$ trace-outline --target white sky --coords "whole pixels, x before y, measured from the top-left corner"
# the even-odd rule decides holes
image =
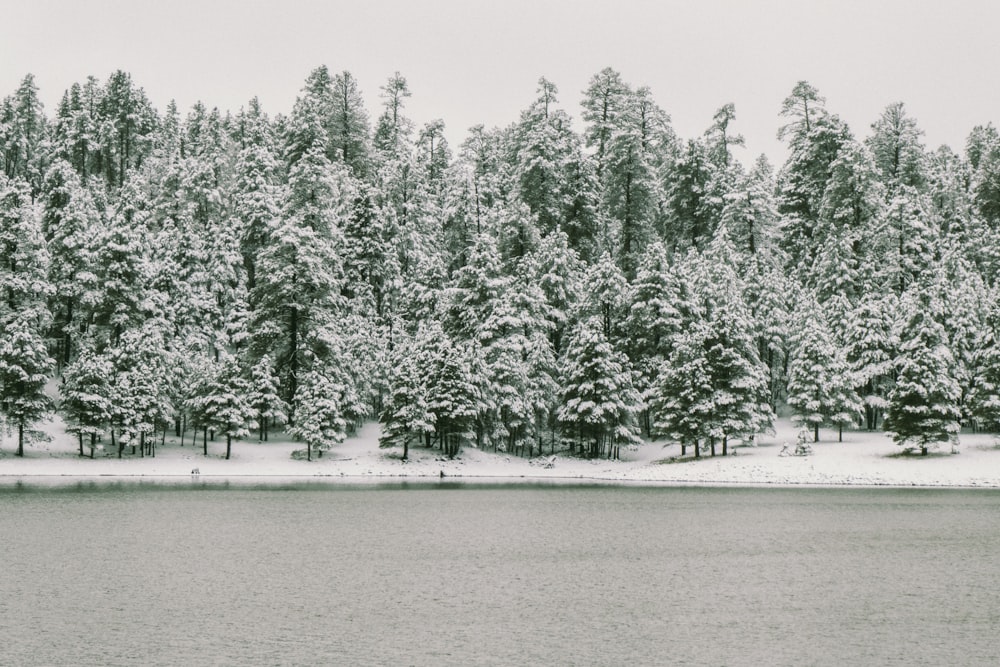
[[[735,130],[747,136],[746,162],[764,151],[777,166],[786,154],[776,135],[780,103],[799,79],[809,80],[827,99],[827,105],[863,137],[886,104],[901,100],[925,132],[929,148],[945,143],[960,151],[972,126],[999,121],[1000,3],[992,0],[614,0],[571,2],[567,0],[411,0],[0,0],[0,96],[12,93],[25,73],[34,73],[49,114],[66,88],[92,73],[103,81],[115,68],[129,71],[161,111],[172,97],[185,111],[196,101],[235,112],[256,94],[269,114],[288,112],[310,69],[324,63],[334,72],[348,69],[359,80],[373,121],[378,115],[379,87],[397,69],[407,78],[412,92],[407,113],[418,123],[443,117],[454,145],[472,124],[507,125],[534,99],[537,79],[543,75],[558,84],[562,106],[576,117],[588,78],[607,65],[619,70],[632,86],[648,85],[682,137],[701,135],[716,109],[729,101],[736,104]]]

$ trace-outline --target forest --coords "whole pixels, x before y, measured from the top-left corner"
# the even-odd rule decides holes
[[[960,429],[994,430],[1000,421],[1000,136],[991,123],[972,128],[961,150],[925,147],[918,124],[902,103],[890,104],[860,135],[846,125],[811,84],[801,81],[774,108],[789,158],[779,167],[742,155],[734,105],[721,105],[700,137],[679,138],[649,88],[632,86],[613,68],[595,74],[572,113],[561,105],[556,84],[540,78],[534,98],[506,128],[471,127],[461,145],[449,146],[441,119],[419,127],[407,117],[408,81],[397,72],[381,86],[381,107],[370,115],[354,76],[320,67],[310,72],[289,114],[268,115],[255,98],[235,113],[205,106],[155,108],[126,71],[71,85],[53,110],[44,109],[31,74],[0,105],[0,413],[22,456],[43,416],[58,409],[86,457],[103,440],[121,457],[127,445],[154,456],[159,434],[192,432],[231,443],[282,429],[304,445],[309,459],[340,443],[367,420],[379,419],[385,448],[434,447],[453,457],[463,445],[529,457],[548,451],[611,459],[644,436],[678,442],[694,456],[721,453],[770,429],[779,413],[809,428],[884,429],[907,452],[955,443]]]

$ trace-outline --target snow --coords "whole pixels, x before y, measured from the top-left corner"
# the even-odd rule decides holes
[[[292,452],[304,447],[281,436],[265,444],[254,440],[233,442],[232,459],[225,461],[225,440],[209,441],[209,457],[202,456],[201,440],[193,447],[189,432],[183,448],[170,436],[165,447],[158,447],[155,458],[132,456],[128,448],[120,461],[110,447],[95,454],[96,459],[78,458],[76,437],[66,433],[59,417],[42,424],[52,440],[27,445],[24,458],[16,458],[16,436],[5,435],[0,443],[0,486],[23,480],[44,483],[69,483],[88,478],[159,478],[192,479],[192,469],[199,469],[198,479],[249,479],[257,483],[284,483],[291,480],[387,481],[391,480],[457,478],[468,481],[568,481],[602,480],[623,483],[726,485],[826,485],[968,487],[1000,488],[1000,442],[993,434],[962,434],[959,454],[951,454],[948,444],[924,457],[904,455],[886,434],[845,430],[843,443],[837,442],[837,431],[822,429],[811,456],[778,456],[783,444],[794,443],[797,430],[788,420],[778,420],[775,435],[759,437],[757,446],[730,446],[731,456],[693,460],[690,450],[681,458],[679,446],[650,441],[622,452],[622,461],[588,460],[557,453],[553,460],[547,448],[541,458],[532,459],[464,447],[455,460],[448,460],[441,452],[410,443],[410,462],[401,461],[402,448],[379,449],[380,425],[368,422],[358,433],[311,462],[292,459]]]

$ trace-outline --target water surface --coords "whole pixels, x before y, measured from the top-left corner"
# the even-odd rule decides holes
[[[399,485],[336,486],[309,484],[274,487],[91,482],[60,488],[10,487],[0,490],[0,616],[4,621],[4,664],[514,665],[998,664],[996,631],[1000,624],[1000,492],[955,490],[670,488],[605,486]]]

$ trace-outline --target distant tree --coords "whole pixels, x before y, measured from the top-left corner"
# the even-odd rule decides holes
[[[243,378],[238,363],[234,357],[226,357],[216,368],[216,373],[206,387],[201,407],[203,423],[226,437],[226,460],[230,460],[232,440],[246,438],[257,424],[254,419],[256,412],[250,401],[252,388],[249,382]]]
[[[368,117],[357,82],[350,72],[344,71],[334,76],[331,88],[330,138],[334,154],[333,159],[341,162],[349,168],[354,176],[361,178],[366,176],[369,166],[370,131]]]
[[[581,442],[581,448],[590,458],[606,455],[610,458],[618,458],[621,445],[638,444],[636,418],[643,401],[633,385],[631,367],[625,355],[615,350],[605,335],[603,322],[598,318],[591,318],[580,323],[571,338],[565,352],[560,394],[560,406],[557,413],[560,424]]]
[[[946,441],[957,445],[961,412],[959,407],[960,389],[952,374],[954,359],[948,347],[944,329],[933,317],[938,306],[925,288],[908,294],[904,304],[906,319],[900,336],[901,342],[896,363],[897,381],[888,399],[888,408],[885,420],[885,428],[892,436],[894,441],[905,449],[920,448],[922,454]]]
[[[338,387],[320,370],[314,369],[306,372],[294,398],[295,404],[296,421],[289,431],[293,436],[306,444],[307,460],[311,461],[313,451],[317,451],[320,456],[333,445],[344,441],[347,425],[343,412],[343,387]]]
[[[260,430],[259,434],[262,441],[268,440],[269,427],[287,423],[287,405],[280,395],[280,380],[276,373],[271,358],[264,354],[250,370],[249,391],[247,398],[251,406],[256,411],[256,420]]]
[[[84,455],[84,437],[89,436],[90,457],[93,458],[97,437],[103,433],[112,416],[112,402],[113,392],[111,384],[114,371],[111,361],[106,354],[98,353],[93,342],[83,343],[79,356],[65,368],[60,407],[70,425],[68,430],[77,434],[80,456]]]
[[[796,411],[793,419],[804,425],[812,427],[814,442],[819,442],[819,426],[824,423],[835,423],[841,430],[838,438],[842,439],[842,426],[854,421],[862,410],[861,402],[853,388],[853,379],[842,351],[837,346],[818,305],[811,296],[807,296],[800,305],[795,315],[797,331],[792,340],[788,385],[788,405]]]
[[[422,351],[415,342],[397,347],[389,385],[388,398],[380,419],[383,425],[383,430],[380,439],[380,447],[403,446],[402,460],[408,460],[410,442],[416,438],[417,442],[435,431],[435,416],[429,409],[430,399],[422,362]]]
[[[23,456],[26,433],[34,423],[50,412],[52,404],[45,392],[45,385],[48,379],[47,375],[54,362],[48,355],[43,341],[34,323],[25,318],[16,318],[6,324],[0,337],[0,412],[5,420],[17,429],[18,439],[17,456]]]

